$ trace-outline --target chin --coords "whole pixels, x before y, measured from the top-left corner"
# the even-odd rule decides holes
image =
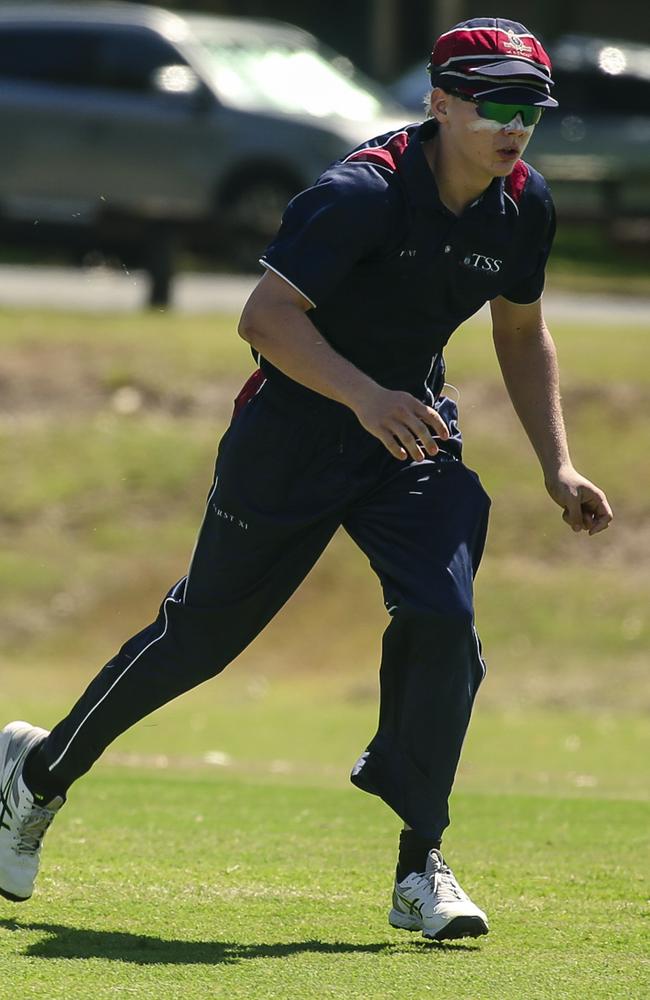
[[[517,156],[517,158],[504,163],[505,162],[499,162],[494,165],[494,176],[499,176],[504,177],[509,175],[521,158]]]

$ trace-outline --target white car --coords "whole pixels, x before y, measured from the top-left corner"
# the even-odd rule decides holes
[[[211,251],[231,263],[252,268],[277,227],[283,207],[296,192],[311,184],[328,164],[365,139],[404,124],[409,115],[377,85],[361,77],[348,60],[322,48],[314,37],[296,27],[275,22],[183,14],[131,3],[49,4],[0,7],[0,130],[5,139],[0,165],[0,238],[5,242],[48,243],[69,249],[81,258],[95,248],[148,268],[152,275],[151,303],[167,302],[174,250],[182,245]]]

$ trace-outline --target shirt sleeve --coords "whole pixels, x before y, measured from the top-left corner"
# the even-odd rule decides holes
[[[546,265],[551,251],[556,228],[556,218],[554,206],[547,187],[541,206],[544,214],[533,228],[537,235],[528,236],[529,244],[536,248],[530,258],[530,270],[506,291],[502,293],[506,299],[518,304],[528,304],[537,301],[541,296],[544,288]],[[538,219],[540,214],[538,209]]]
[[[317,308],[335,293],[337,286],[356,263],[382,244],[387,234],[388,200],[385,181],[370,166],[359,164],[341,164],[324,176],[317,184],[298,195],[289,203],[277,235],[260,259],[261,265],[283,277]]]

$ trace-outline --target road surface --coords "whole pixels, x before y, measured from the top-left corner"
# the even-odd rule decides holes
[[[136,311],[145,307],[147,299],[147,277],[145,273],[111,270],[107,268],[78,269],[47,266],[4,265],[0,267],[0,307],[24,307],[79,311],[108,312]],[[214,274],[185,273],[178,275],[174,283],[174,310],[187,313],[222,312],[239,313],[257,278],[253,276]],[[650,300],[642,298],[556,293],[546,293],[545,298],[545,314],[549,319],[589,321],[593,323],[650,322]]]

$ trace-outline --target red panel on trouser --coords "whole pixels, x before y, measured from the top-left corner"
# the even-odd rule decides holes
[[[252,397],[256,395],[266,378],[261,369],[258,368],[249,378],[244,385],[237,396],[234,401],[233,417],[237,415],[239,412]]]

